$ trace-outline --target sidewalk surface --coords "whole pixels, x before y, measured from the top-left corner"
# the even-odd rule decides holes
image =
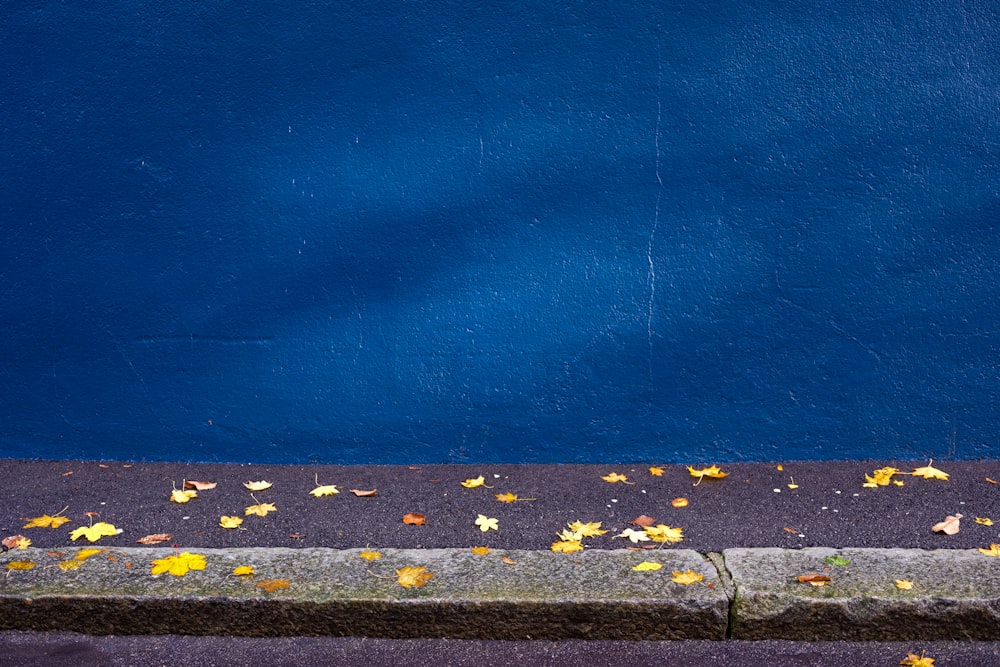
[[[359,649],[419,659],[436,649],[441,664],[509,662],[513,651],[538,664],[583,656],[599,648],[634,657],[673,655],[674,664],[705,664],[714,655],[736,664],[820,664],[890,664],[932,646],[941,664],[1000,664],[1000,560],[981,552],[1000,539],[1000,461],[933,463],[948,480],[906,475],[929,462],[837,462],[721,465],[725,478],[693,477],[685,466],[585,465],[297,466],[0,460],[0,537],[24,535],[32,544],[0,554],[0,650],[25,662],[41,655],[49,664],[66,654],[74,664],[117,664],[115,656],[143,654],[167,637],[195,643],[190,651],[250,651],[265,656],[293,639],[336,660]],[[580,538],[581,551],[557,554],[551,547],[575,521],[609,531]],[[153,562],[188,553],[205,563],[181,576],[151,574]],[[183,504],[170,499],[187,480],[216,483]],[[115,527],[93,543],[71,532],[103,521]],[[901,471],[873,489],[863,487],[867,476],[888,465]],[[23,527],[43,514],[71,519],[57,528]],[[963,515],[956,534],[934,533],[931,526],[958,514]],[[228,530],[219,525],[221,516],[239,516],[243,525]],[[147,546],[136,540],[164,532],[170,538]],[[265,516],[246,514],[246,507],[271,504]],[[868,662],[858,656],[883,653],[896,660]],[[272,486],[252,492],[243,483],[264,480]],[[679,541],[655,542],[657,526]],[[309,491],[333,485],[339,493],[315,496]],[[700,580],[682,585],[673,573],[688,573]],[[422,525],[403,523],[408,513],[424,516]],[[820,587],[798,579],[809,576],[830,580]],[[253,566],[253,575],[233,575],[239,566]],[[104,549],[80,561],[80,549]],[[518,500],[502,503],[497,494],[516,494]],[[647,532],[640,517],[655,519]]]

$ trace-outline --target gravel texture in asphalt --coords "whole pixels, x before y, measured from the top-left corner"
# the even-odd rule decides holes
[[[265,546],[351,548],[435,548],[483,545],[498,549],[548,549],[569,521],[600,522],[609,533],[585,540],[588,550],[635,546],[615,536],[641,514],[683,531],[683,541],[675,546],[707,552],[734,547],[798,548],[807,546],[946,549],[978,548],[1000,541],[1000,473],[1000,461],[970,462],[935,461],[933,466],[949,474],[948,481],[895,474],[888,485],[864,489],[865,476],[888,465],[906,474],[928,462],[793,462],[721,465],[727,477],[695,479],[684,466],[664,465],[662,475],[653,475],[646,465],[551,465],[311,466],[73,461],[29,461],[0,459],[0,533],[26,535],[36,547],[63,547],[73,544],[69,532],[92,521],[108,521],[123,532],[100,540],[100,546],[129,546],[148,534],[170,533],[170,543],[186,548]],[[182,504],[170,501],[171,492],[190,480],[214,482],[217,486]],[[72,521],[56,529],[23,527],[27,519],[46,514],[68,516]],[[956,513],[963,515],[958,534],[933,533],[931,526]],[[269,502],[277,508],[265,516],[245,515],[246,507]],[[237,530],[219,527],[221,516],[240,516],[244,522]],[[479,515],[497,519],[497,529],[484,532],[475,524]],[[318,485],[337,485],[338,494],[316,497],[309,493]],[[267,490],[250,492],[243,483],[264,480],[273,483]],[[403,516],[411,513],[426,516],[424,525],[404,525]],[[520,500],[508,503],[497,501],[496,494],[515,493]],[[467,489],[462,482],[483,476],[483,485]],[[610,483],[601,478],[615,472],[627,480]],[[356,496],[350,490],[377,491],[371,496]],[[678,497],[688,500],[684,508],[672,505]],[[976,518],[996,520],[996,526],[976,522]]]

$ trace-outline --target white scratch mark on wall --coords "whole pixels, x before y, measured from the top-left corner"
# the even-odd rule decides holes
[[[656,266],[653,254],[653,248],[659,221],[663,184],[660,172],[660,150],[659,141],[662,112],[661,90],[662,82],[662,61],[660,55],[659,41],[657,41],[657,112],[654,133],[654,172],[657,183],[657,191],[655,200],[653,221],[648,238],[647,247],[648,282],[649,288],[647,304],[646,332],[647,336],[647,363],[648,377],[651,388],[653,383],[652,361],[653,353],[653,319],[656,291]]]

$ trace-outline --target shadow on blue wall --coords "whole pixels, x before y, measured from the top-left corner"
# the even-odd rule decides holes
[[[458,461],[659,461],[989,456],[997,428],[998,165],[997,22],[989,5],[919,2],[906,8],[724,3],[525,3],[504,10],[458,3],[298,3],[291,10],[253,2],[190,6],[162,1],[96,13],[64,6],[29,6],[13,11],[0,47],[8,93],[0,104],[0,131],[12,157],[0,164],[4,242],[0,248],[2,323],[0,441],[3,456],[375,463]]]

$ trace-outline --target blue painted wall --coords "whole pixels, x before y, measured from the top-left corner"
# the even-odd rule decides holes
[[[26,0],[6,9],[0,36],[0,218],[0,452],[3,456],[314,462],[719,461],[997,455],[1000,333],[996,305],[1000,282],[1000,55],[996,4],[984,1],[836,2],[433,2],[45,2]]]

